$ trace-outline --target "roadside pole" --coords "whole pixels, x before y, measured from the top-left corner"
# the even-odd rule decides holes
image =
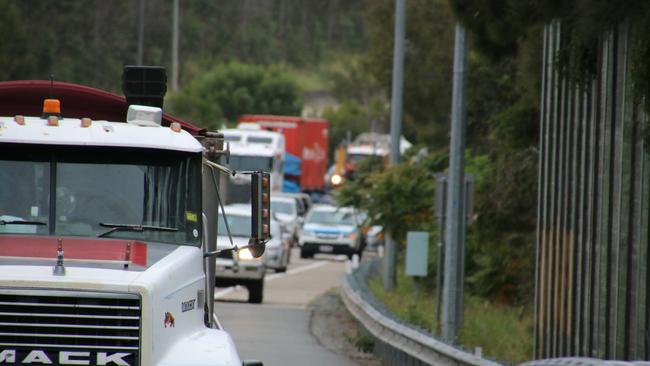
[[[173,19],[172,42],[172,71],[171,90],[175,92],[179,87],[178,79],[179,80],[178,74],[179,70],[179,58],[178,53],[179,55],[179,0],[173,0]]]
[[[465,73],[466,65],[466,36],[465,29],[458,23],[455,29],[454,65],[452,104],[450,155],[450,160],[447,190],[446,238],[442,316],[442,337],[448,343],[456,343],[458,332],[462,322],[463,304],[464,264],[465,211],[464,192],[465,188],[464,165],[465,133],[465,120],[466,114],[464,98],[466,77]]]
[[[390,167],[400,162],[400,149],[402,106],[404,55],[405,21],[405,0],[396,0],[395,17],[394,54],[392,88],[391,113],[391,125],[390,134],[391,140],[389,162]],[[385,238],[386,251],[384,261],[383,285],[385,289],[389,290],[395,288],[396,284],[396,276],[397,244],[392,237],[390,232],[387,232]]]
[[[144,55],[144,32],[145,10],[145,0],[139,0],[138,26],[138,42],[137,59],[136,61],[137,65],[143,65]]]

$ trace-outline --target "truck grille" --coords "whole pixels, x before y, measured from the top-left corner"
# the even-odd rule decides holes
[[[100,363],[111,365],[139,365],[141,314],[141,304],[140,297],[134,294],[67,291],[28,290],[7,289],[0,288],[0,350],[12,350],[18,363],[34,351],[41,351],[56,365],[73,361],[82,361],[86,364],[94,365]]]

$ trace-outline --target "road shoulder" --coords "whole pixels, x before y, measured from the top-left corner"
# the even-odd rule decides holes
[[[345,307],[340,297],[340,290],[337,288],[328,291],[314,299],[307,307],[311,314],[309,327],[311,332],[321,345],[331,351],[344,356],[352,360],[362,366],[381,366],[381,362],[372,355],[372,338],[359,331],[357,323]]]

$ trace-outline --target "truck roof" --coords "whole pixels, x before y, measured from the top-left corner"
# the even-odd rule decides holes
[[[315,122],[327,123],[328,121],[326,119],[318,118],[311,118],[313,117],[306,118],[294,116],[265,115],[250,114],[246,114],[239,117],[237,122],[254,122],[258,123],[263,126],[265,122],[288,122],[292,123]],[[291,128],[288,124],[287,126]]]
[[[362,155],[374,155],[383,156],[388,155],[389,151],[386,148],[369,145],[359,145],[361,146],[350,145],[347,149],[347,154]]]
[[[78,84],[45,80],[21,80],[15,81],[0,82],[0,116],[12,116],[16,115],[35,116],[41,116],[43,99],[55,98],[60,100],[63,116],[69,118],[82,118],[86,117],[95,120],[122,121],[126,118],[128,106],[125,97],[102,90]],[[169,115],[163,113],[162,126],[168,126],[173,122],[179,122],[182,128],[194,136],[200,134],[204,129]]]
[[[25,143],[55,145],[98,146],[131,147],[197,152],[203,151],[200,143],[186,131],[175,132],[170,127],[154,126],[143,126],[122,122],[94,121],[87,127],[82,127],[80,119],[72,118],[64,118],[58,121],[58,126],[49,126],[47,120],[39,117],[24,117],[22,124],[17,123],[14,117],[0,117],[0,143]]]

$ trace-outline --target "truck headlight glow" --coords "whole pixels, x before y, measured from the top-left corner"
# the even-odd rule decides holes
[[[238,251],[238,258],[241,260],[253,260],[254,258],[251,252],[248,248],[245,248]]]
[[[337,174],[333,174],[330,179],[333,186],[334,185],[338,185],[342,183],[342,178],[341,176]]]

